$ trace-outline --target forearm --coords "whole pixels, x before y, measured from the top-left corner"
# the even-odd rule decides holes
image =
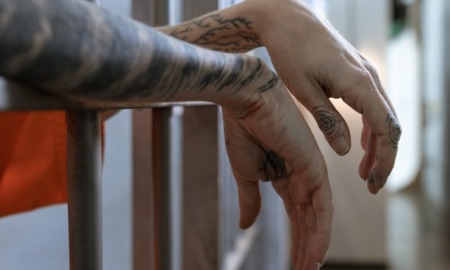
[[[228,8],[209,13],[178,25],[161,27],[157,28],[157,30],[181,40],[206,48],[219,51],[230,52],[246,52],[262,46],[260,35],[259,23],[255,23],[259,18],[258,10],[247,1],[240,4],[234,5]]]
[[[109,101],[171,101],[204,100],[220,103],[247,86],[254,86],[255,90],[264,90],[271,85],[270,79],[263,83],[262,77],[268,78],[267,70],[259,60],[239,55],[223,54],[206,50],[181,42],[159,33],[153,29],[123,17],[108,12],[84,1],[62,0],[0,0],[0,74],[70,98]]]

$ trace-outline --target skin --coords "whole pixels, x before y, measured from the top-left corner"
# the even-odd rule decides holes
[[[361,144],[365,152],[359,167],[359,172],[362,179],[367,180],[368,191],[375,194],[383,187],[393,167],[401,134],[401,129],[394,110],[384,91],[374,67],[362,56],[323,18],[314,13],[302,1],[282,0],[247,0],[241,4],[219,11],[213,12],[180,25],[161,28],[159,30],[178,38],[211,49],[238,52],[243,52],[262,46],[266,46],[278,74],[292,94],[310,111],[331,147],[340,155],[345,155],[350,149],[350,134],[346,122],[328,99],[341,98],[351,107],[362,115],[363,125]],[[307,220],[307,211],[298,211],[305,208],[289,194],[291,189],[290,181],[275,181],[274,187],[283,199],[291,219],[293,240],[292,258],[298,269],[309,269],[304,265],[313,265],[303,259],[309,256],[321,258],[329,239],[328,237],[316,237],[317,242],[324,241],[320,248],[310,248],[311,234],[298,219]],[[238,183],[241,205],[241,227],[246,228],[253,223],[260,209],[260,197],[257,185],[250,180],[242,179],[235,173]],[[311,161],[311,167],[323,162]],[[308,195],[314,194],[311,189],[306,188]],[[321,217],[326,220],[332,216],[328,214]],[[321,197],[327,201],[331,201],[331,197]],[[235,166],[239,165],[241,161],[235,161]],[[318,169],[309,168],[317,173]]]
[[[308,127],[286,88],[313,114],[329,143],[338,154],[345,154],[350,148],[349,132],[345,121],[331,104],[328,98],[341,98],[362,115],[364,124],[361,142],[366,152],[360,167],[361,178],[368,179],[368,189],[375,194],[382,187],[393,166],[401,130],[392,108],[371,65],[324,20],[316,15],[300,2],[288,0],[250,0],[225,10],[212,13],[177,26],[159,28],[160,33],[154,29],[110,13],[85,2],[70,0],[0,0],[0,74],[10,78],[73,100],[134,104],[142,102],[180,101],[200,100],[214,102],[222,106],[228,154],[237,183],[241,213],[240,227],[246,228],[253,224],[259,212],[261,201],[258,185],[259,180],[271,180],[274,187],[283,200],[291,221],[292,239],[292,255],[295,269],[318,269],[325,258],[330,240],[333,210],[326,166],[324,160]],[[275,65],[279,78],[258,58],[236,54],[228,54],[202,49],[197,46],[228,52],[244,52],[260,46],[266,46]]]

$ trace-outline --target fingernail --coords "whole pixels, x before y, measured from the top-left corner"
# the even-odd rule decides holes
[[[348,153],[350,149],[350,147],[345,138],[341,136],[337,139],[333,141],[332,145],[336,152],[340,155],[344,155]]]

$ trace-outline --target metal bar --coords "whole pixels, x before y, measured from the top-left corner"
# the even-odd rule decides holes
[[[184,184],[183,189],[183,211],[182,216],[183,220],[182,243],[182,270],[191,270],[220,269],[220,244],[219,209],[220,190],[218,176],[219,169],[218,134],[218,113],[216,105],[215,106],[184,108],[183,125],[183,166],[182,171]],[[218,0],[182,0],[183,4],[181,20],[185,21],[214,10],[218,10]]]
[[[219,269],[220,259],[219,241],[220,237],[219,218],[219,187],[218,174],[219,170],[218,123],[218,110],[216,106],[200,107],[185,108],[183,120],[183,166],[182,170],[184,186],[183,187],[183,230],[182,234],[183,242],[182,244],[183,270],[198,270]]]
[[[159,109],[135,111],[133,115],[133,174],[133,270],[149,270],[172,269],[171,260],[170,211],[169,181],[170,177],[170,160],[169,135],[171,108],[157,108]],[[132,12],[133,18],[147,24],[154,25],[164,25],[169,23],[169,0],[132,0]]]
[[[173,266],[172,249],[171,218],[171,195],[170,191],[171,169],[170,146],[171,131],[170,130],[170,120],[172,113],[172,108],[159,108],[153,110],[153,178],[155,206],[155,240],[157,244],[155,263],[157,270],[172,270]]]
[[[102,269],[102,228],[101,219],[102,215],[101,202],[101,169],[102,165],[101,148],[101,134],[100,113],[96,111],[85,111],[81,112],[67,112],[67,135],[68,193],[69,242],[70,256],[70,270],[98,270]]]
[[[154,217],[155,192],[152,180],[153,170],[153,148],[152,144],[153,138],[152,129],[152,110],[147,109],[143,110],[133,110],[133,132],[132,136],[133,154],[133,163],[132,209],[132,237],[133,245],[132,247],[133,269],[138,270],[152,270],[154,267],[156,244],[154,237],[154,232],[155,222]]]
[[[172,108],[159,108],[155,109],[135,111],[133,117],[133,270],[160,270],[173,269],[171,223],[171,195],[170,191],[171,175],[171,167],[170,142],[171,134],[170,121],[172,113]]]
[[[177,102],[173,103],[159,102],[158,103],[152,102],[133,101],[107,102],[85,102],[68,100],[43,91],[30,88],[15,82],[9,81],[1,77],[0,78],[0,111],[9,111],[13,110],[17,111],[32,110],[95,110],[118,109],[141,108],[167,107],[184,105],[182,106],[191,106],[208,105],[211,103],[203,102]]]

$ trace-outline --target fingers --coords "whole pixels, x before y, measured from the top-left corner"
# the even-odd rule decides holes
[[[368,179],[370,171],[373,168],[376,157],[376,143],[377,143],[374,133],[373,135],[367,127],[368,132],[367,137],[367,142],[365,148],[366,151],[361,161],[359,168],[359,173],[362,179]]]
[[[331,238],[331,228],[333,213],[333,208],[331,202],[331,191],[327,181],[315,190],[312,195],[312,202],[304,204],[297,205],[285,200],[285,206],[288,212],[291,223],[292,239],[292,258],[295,269],[302,270],[319,269],[324,262],[326,257],[327,251]]]
[[[385,128],[387,131],[387,137],[377,137],[379,143],[370,145],[372,149],[366,149],[370,152],[377,152],[378,154],[375,158],[377,162],[373,166],[373,171],[367,176],[368,184],[368,188],[370,192],[376,194],[385,184],[387,180],[387,177],[391,172],[393,168],[396,156],[399,141],[401,134],[401,128],[394,108],[382,86],[379,76],[374,66],[361,55],[360,56],[363,60],[364,66],[370,74],[378,91],[387,105],[388,110],[385,122]],[[364,126],[370,127],[371,123],[368,121],[364,121]],[[380,147],[381,143],[388,147]]]
[[[373,168],[368,177],[368,181],[369,187],[373,186],[376,188],[369,189],[374,195],[382,188],[383,188],[387,180],[387,178],[393,169],[398,147],[398,142],[400,138],[401,134],[401,129],[399,124],[397,120],[392,115],[388,115],[385,122],[385,127],[387,130],[387,134],[380,136],[377,134],[378,139],[376,160]]]
[[[250,227],[255,221],[260,211],[261,205],[261,200],[258,182],[251,181],[241,181],[237,179],[238,192],[240,213],[240,221],[239,225],[241,229],[246,229]]]
[[[334,210],[333,211],[331,189],[327,180],[313,193],[312,209],[308,209],[312,212],[308,215],[307,224],[310,234],[312,235],[309,241],[308,256],[306,256],[305,269],[310,269],[307,266],[315,267],[318,263],[323,264],[326,258],[327,251],[331,240],[332,221]]]
[[[271,183],[278,194],[282,197],[290,219],[292,235],[292,257],[295,268],[303,270],[315,269],[324,262],[331,237],[331,228],[333,212],[331,191],[328,180],[326,169],[322,159],[315,159],[307,166],[302,171],[294,173],[288,181],[283,180]]]
[[[369,136],[371,133],[370,125],[368,124],[367,119],[366,121],[364,117],[362,117],[363,121],[363,126],[361,134],[361,146],[364,151],[368,150],[367,149],[367,147]]]
[[[395,109],[388,97],[381,83],[381,81],[375,67],[366,59],[360,54],[359,53],[360,57],[364,60],[364,66],[368,71],[371,75],[379,91],[388,104],[391,110],[395,116],[397,116],[395,110]]]
[[[330,212],[331,206],[331,192],[328,191],[326,196],[322,194],[329,187],[327,171],[324,159],[306,122],[286,90],[282,88],[276,91],[266,92],[262,101],[265,106],[260,106],[249,114],[245,118],[233,119],[231,115],[224,114],[224,120],[228,152],[238,186],[241,214],[240,227],[246,228],[253,224],[259,212],[261,203],[257,179],[271,179],[274,188],[286,203],[294,232],[293,248],[293,257],[298,261],[310,263],[309,255],[316,264],[322,262],[329,244],[329,238],[331,227],[331,215],[323,215]]]
[[[305,85],[302,92],[296,91],[295,94],[297,99],[301,101],[304,106],[310,111],[327,141],[336,153],[340,155],[344,155],[348,153],[351,147],[351,141],[349,129],[344,119],[327,97],[322,89],[318,89],[312,85]],[[306,84],[306,80],[304,80]]]
[[[299,239],[300,234],[298,229],[297,222],[298,219],[297,215],[298,215],[295,207],[293,207],[285,201],[284,202],[285,208],[289,218],[290,223],[291,235],[291,258],[294,265],[297,261],[298,257]]]
[[[351,89],[346,91],[342,98],[346,103],[360,113],[361,113],[365,121],[365,129],[370,128],[370,135],[375,142],[368,144],[367,138],[369,131],[365,130],[363,134],[362,143],[366,151],[366,160],[363,160],[360,170],[362,176],[367,176],[370,192],[375,194],[383,187],[393,167],[397,152],[398,143],[401,133],[401,129],[399,123],[391,106],[377,86],[370,72],[366,70],[356,69],[349,69],[347,74],[348,78],[354,78],[346,82],[346,84],[340,85],[341,89]],[[365,173],[366,166],[375,158],[375,162],[369,173]]]

